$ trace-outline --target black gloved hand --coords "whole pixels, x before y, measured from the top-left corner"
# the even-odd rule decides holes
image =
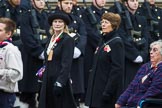
[[[53,87],[53,94],[56,96],[62,96],[63,92],[63,87],[59,85],[56,83],[55,83]]]

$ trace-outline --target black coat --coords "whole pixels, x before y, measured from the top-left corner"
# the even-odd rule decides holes
[[[82,18],[82,14],[84,11],[84,7],[77,5],[73,5],[72,14],[73,14],[81,18]]]
[[[35,35],[34,30],[32,26],[32,21],[31,12],[29,11],[22,15],[22,19],[23,19],[21,23],[21,38],[23,43],[22,50],[23,68],[23,73],[24,75],[23,80],[21,80],[19,84],[19,88],[21,92],[37,92],[39,91],[39,87],[38,78],[36,75],[36,74],[40,67],[42,67],[43,63],[43,60],[41,59],[39,59],[39,57],[44,50],[45,48],[46,43],[48,39],[49,35],[46,34],[50,34],[48,32],[49,26],[47,22],[47,15],[43,10],[40,14],[37,10],[36,13],[36,17],[38,21],[41,30],[42,29],[46,31],[46,33],[45,34]],[[40,38],[42,35],[42,39]]]
[[[96,19],[96,23],[92,18],[92,17],[88,11],[88,9],[84,9],[86,10],[83,12],[82,18],[86,26],[87,36],[87,42],[85,50],[84,62],[84,66],[85,82],[85,88],[87,88],[87,87],[89,72],[92,66],[93,58],[94,53],[99,41],[100,41],[100,23],[102,14],[107,12],[107,9],[103,8],[101,10],[96,7],[93,5],[92,4],[89,8],[91,9],[92,13],[93,14],[95,19]],[[94,23],[91,23],[92,22]]]
[[[93,5],[92,4],[89,8],[91,9],[92,13],[93,14],[94,14],[95,19],[94,21],[96,20],[96,22],[94,22],[93,21],[92,17],[88,14],[90,14],[88,10],[89,9],[85,9],[85,12],[84,10],[82,18],[84,22],[86,25],[86,29],[88,34],[87,35],[87,40],[88,44],[90,44],[93,49],[97,49],[96,48],[100,39],[100,27],[99,27],[101,19],[102,14],[107,12],[108,11],[104,8],[101,9],[101,10],[96,7]],[[94,23],[91,23],[92,22]]]
[[[162,23],[162,17],[159,22],[159,28],[158,26],[160,33],[161,38],[162,36],[162,25],[161,27]]]
[[[39,108],[76,108],[73,98],[71,89],[70,76],[71,67],[72,63],[74,47],[74,41],[70,36],[63,32],[62,37],[55,47],[53,49],[54,54],[53,52],[52,60],[50,61],[46,60],[46,69],[43,76],[43,80],[42,87],[40,95]],[[53,86],[56,81],[61,83],[63,86],[63,95],[59,97],[55,97],[55,95],[52,90],[53,90]],[[45,55],[46,53],[46,51],[45,49]],[[47,59],[47,55],[46,55],[46,59]]]
[[[72,82],[73,92],[74,94],[78,93],[82,93],[86,92],[84,90],[85,86],[84,88],[84,58],[83,60],[85,53],[85,48],[87,40],[87,33],[85,27],[86,29],[84,22],[80,18],[75,15],[71,14],[69,14],[70,17],[72,21],[68,27],[70,28],[68,29],[72,29],[74,33],[78,33],[79,34],[79,38],[76,40],[75,41],[75,47],[77,47],[81,52],[81,56],[79,58],[75,59],[73,59],[71,74],[71,78],[73,83]]]
[[[79,35],[77,39],[74,36],[75,43],[75,47],[77,47],[81,52],[81,56],[80,54],[79,58],[73,59],[71,73],[72,84],[73,92],[74,94],[83,93],[85,92],[84,87],[84,58],[83,60],[85,53],[85,48],[87,40],[87,34],[85,25],[82,19],[72,13],[72,12],[68,14],[69,18],[70,16],[71,22],[68,26],[70,33],[75,33]],[[54,10],[57,11],[61,11],[58,7]]]
[[[108,34],[104,35],[103,38],[99,44],[99,45],[96,50],[94,57],[94,61],[92,71],[89,76],[88,88],[85,102],[87,106],[98,108],[113,108],[116,100],[118,97],[121,91],[122,79],[122,75],[124,71],[124,46],[121,38],[119,38],[119,35],[114,31]],[[105,102],[104,97],[105,96],[107,100]],[[105,43],[109,41],[111,42],[107,43]],[[107,50],[106,47],[106,46],[108,46]]]
[[[148,25],[148,29],[150,33],[151,37],[152,40],[150,41],[155,41],[159,39],[162,39],[162,38],[159,34],[160,31],[158,29],[159,21],[162,17],[162,9],[158,7],[155,5],[150,5],[148,2],[147,6],[148,4],[148,8],[146,8],[146,2],[145,2],[140,6],[139,7],[137,11],[137,15],[138,14],[142,16],[146,17]],[[150,14],[149,12],[150,9]]]
[[[132,81],[136,73],[140,66],[148,60],[148,49],[149,43],[148,45],[149,39],[149,35],[150,37],[147,27],[147,23],[145,18],[141,16],[134,14],[136,15],[132,15],[130,12],[130,16],[132,23],[133,27],[135,31],[139,31],[141,32],[140,37],[141,40],[142,38],[146,41],[141,45],[137,45],[138,41],[134,41],[137,40],[138,40],[139,37],[135,37],[135,35],[133,35],[133,38],[129,30],[127,29],[126,28],[126,23],[123,21],[126,21],[122,15],[122,22],[120,27],[119,30],[120,35],[123,40],[125,47],[125,75],[124,73],[125,79],[125,88],[127,88],[128,84]],[[143,60],[143,63],[135,63],[134,61],[139,55],[142,56]]]
[[[20,37],[20,27],[21,29],[20,24],[21,17],[22,13],[26,10],[20,6],[21,5],[14,7],[9,3],[9,2],[5,0],[6,1],[2,0],[4,1],[1,1],[0,10],[0,17],[6,17],[12,19],[16,24],[16,29],[14,35],[12,37],[13,44],[19,47],[19,49],[21,49],[22,43]]]

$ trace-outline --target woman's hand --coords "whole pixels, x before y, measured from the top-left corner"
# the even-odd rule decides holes
[[[117,104],[115,104],[115,108],[121,108],[121,105]]]

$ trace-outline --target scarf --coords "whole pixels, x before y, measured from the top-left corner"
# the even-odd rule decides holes
[[[8,39],[1,42],[0,43],[0,48],[2,48],[10,43],[12,43],[12,39],[10,38],[8,38]]]

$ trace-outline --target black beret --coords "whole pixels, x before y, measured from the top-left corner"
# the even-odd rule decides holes
[[[62,19],[67,25],[70,24],[70,20],[71,21],[69,16],[65,13],[61,11],[53,13],[48,17],[48,22],[51,26],[53,21],[53,20],[58,19]]]

